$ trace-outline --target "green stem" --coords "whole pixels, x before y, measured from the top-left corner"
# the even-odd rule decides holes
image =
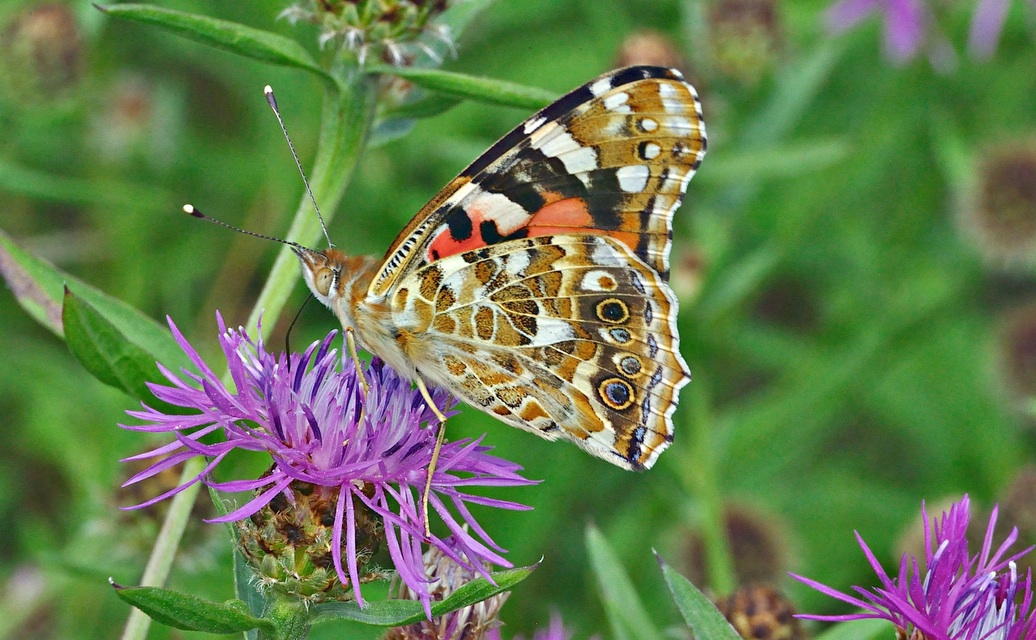
[[[321,204],[326,221],[332,217],[357,166],[370,130],[376,104],[376,79],[355,72],[348,91],[339,94],[333,90],[327,90],[316,159],[310,183],[317,201]],[[186,525],[201,486],[199,482],[179,493],[173,500],[141,580],[142,586],[162,586],[167,579]],[[268,328],[273,326],[298,278],[299,267],[294,255],[286,245],[279,255],[246,326],[254,327],[262,313]],[[307,195],[304,194],[286,239],[306,245],[312,245],[321,235],[319,222]],[[132,609],[121,640],[145,640],[152,619],[138,609]],[[186,463],[181,479],[183,483],[197,476],[207,462],[196,457]],[[231,382],[226,374],[223,382]]]
[[[711,418],[710,394],[704,382],[697,381],[688,388],[692,394],[687,402],[692,409],[687,414],[687,424],[692,440],[692,464],[688,465],[684,478],[685,489],[691,494],[698,497],[701,507],[699,524],[701,528],[708,586],[714,593],[724,595],[731,593],[736,586],[736,579],[727,537],[724,505],[718,483],[714,446],[711,438],[713,425]]]
[[[141,586],[162,586],[167,578],[198,493],[202,485],[198,482],[177,494],[172,500],[169,510],[158,535],[140,582]],[[122,640],[145,640],[152,619],[138,609],[132,608],[122,635]],[[204,468],[206,461],[202,458],[192,458],[186,462],[180,478],[180,484],[189,481],[198,475]]]
[[[261,631],[259,633],[260,640],[306,640],[310,629],[310,613],[306,606],[298,599],[290,599],[284,596],[276,597],[270,610],[264,617],[272,621],[276,628],[276,635],[271,637]]]

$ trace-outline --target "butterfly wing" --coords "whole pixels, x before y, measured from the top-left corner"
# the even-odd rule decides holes
[[[648,469],[672,440],[672,415],[678,390],[690,380],[687,367],[679,353],[676,325],[676,304],[666,283],[626,245],[606,235],[566,234],[512,240],[443,258],[403,279],[393,293],[394,323],[405,328],[407,355],[423,376],[498,419],[550,439],[570,440],[591,454],[628,469]]]
[[[434,262],[453,255],[515,239],[569,233],[589,233],[609,236],[621,242],[665,281],[668,276],[672,216],[706,151],[706,139],[700,103],[694,90],[676,70],[643,66],[613,71],[573,91],[531,117],[500,140],[429,202],[397,237],[369,288],[371,298],[383,297],[397,280]]]

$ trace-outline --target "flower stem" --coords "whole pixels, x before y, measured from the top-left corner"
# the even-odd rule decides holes
[[[376,103],[376,79],[354,71],[348,90],[340,93],[329,88],[325,93],[320,135],[311,185],[315,199],[322,205],[325,222],[332,217],[357,166],[373,121]],[[191,511],[202,483],[198,482],[176,495],[171,504],[141,580],[142,586],[162,586],[168,576]],[[245,327],[255,327],[262,312],[268,328],[273,326],[298,278],[299,267],[294,255],[286,245],[279,255]],[[286,239],[305,245],[312,245],[321,235],[319,222],[307,195],[304,194]],[[145,640],[152,619],[138,609],[132,609],[121,640]],[[186,463],[181,479],[183,484],[197,476],[207,462],[201,458],[193,458]],[[229,383],[228,375],[223,378]]]
[[[701,527],[708,587],[716,594],[730,594],[737,584],[727,537],[723,500],[718,486],[714,447],[711,436],[714,423],[711,419],[710,395],[704,382],[697,381],[689,387],[692,397],[688,403],[691,409],[687,414],[688,430],[692,435],[692,455],[693,463],[685,467],[684,484],[689,493],[698,497],[702,509],[698,523]]]

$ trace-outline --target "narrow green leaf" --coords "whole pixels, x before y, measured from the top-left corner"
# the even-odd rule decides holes
[[[274,33],[223,20],[142,4],[93,5],[109,15],[159,26],[185,37],[210,46],[264,62],[303,69],[312,72],[333,87],[339,86],[336,79],[318,65],[309,53],[296,41]]]
[[[14,163],[7,159],[0,157],[0,189],[11,192],[51,201],[98,206],[121,209],[129,207],[162,208],[170,199],[169,194],[151,187],[146,188],[133,184],[53,175]]]
[[[53,275],[59,273],[53,266],[36,258],[13,243],[7,235],[0,231],[0,272],[21,307],[40,324],[59,336],[63,336],[61,316],[62,299],[54,294],[61,291],[61,280]]]
[[[335,619],[346,619],[378,626],[402,626],[423,620],[426,616],[420,602],[405,600],[368,601],[362,610],[355,602],[341,603],[327,603],[316,605],[313,624]],[[531,574],[538,565],[491,572],[495,585],[483,578],[477,578],[459,588],[445,600],[431,604],[432,617],[439,617],[461,608],[475,604],[512,588]]]
[[[711,640],[740,640],[740,636],[709,599],[688,580],[673,569],[656,553],[656,558],[659,563],[666,582],[676,604],[687,625],[692,629],[696,638],[707,638]]]
[[[655,627],[629,577],[616,555],[601,532],[593,525],[587,527],[586,536],[586,543],[592,565],[599,585],[606,614],[612,627],[613,635],[617,640],[625,638],[640,640],[661,640],[661,636]]]
[[[61,319],[61,312],[66,284],[76,295],[89,303],[132,342],[172,369],[187,365],[188,361],[168,330],[133,307],[102,292],[63,272],[19,247],[4,233],[0,231],[0,272],[14,293],[20,305],[39,322],[59,336],[64,336]]]
[[[153,399],[144,382],[158,380],[160,376],[153,356],[128,340],[119,330],[88,303],[73,294],[66,286],[62,316],[66,342],[74,357],[95,377],[106,384],[121,390],[138,400]]]
[[[878,619],[860,619],[839,623],[833,626],[815,638],[815,640],[880,640],[891,636],[890,622]]]
[[[253,629],[261,629],[265,632],[274,632],[274,626],[270,621],[252,616],[244,603],[238,600],[232,600],[222,603],[208,601],[193,595],[155,587],[124,587],[111,582],[119,598],[144,612],[155,621],[177,629],[222,634],[242,632]]]
[[[450,96],[486,103],[532,110],[537,110],[553,102],[558,96],[553,92],[509,82],[434,69],[400,68],[383,65],[373,65],[367,68],[367,72],[399,76],[408,80],[421,87]]]
[[[815,172],[842,161],[849,156],[850,148],[846,141],[841,139],[828,139],[792,142],[763,148],[734,149],[711,158],[706,170],[696,177],[697,181],[740,184],[793,177]]]

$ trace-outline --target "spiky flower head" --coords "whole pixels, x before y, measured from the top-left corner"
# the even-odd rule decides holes
[[[315,24],[320,28],[319,45],[323,48],[331,44],[353,53],[361,65],[370,57],[397,66],[411,65],[419,55],[424,54],[433,62],[442,62],[443,51],[453,53],[452,36],[447,26],[435,21],[450,5],[449,0],[301,0],[282,12],[281,16],[293,24],[301,20]]]
[[[771,585],[763,583],[752,583],[740,587],[729,595],[715,600],[716,607],[744,640],[804,640],[808,637],[799,620],[794,617],[795,609],[790,600]]]
[[[383,636],[383,640],[483,640],[489,637],[489,633],[500,625],[499,612],[511,592],[503,592],[473,605],[459,609],[437,618],[425,620],[403,627],[397,627],[390,630]],[[478,576],[474,573],[433,547],[424,554],[425,572],[430,581],[429,588],[435,601],[443,600]],[[406,584],[402,584],[399,593],[401,599],[416,599],[420,596],[409,588]]]
[[[134,430],[175,435],[175,441],[131,460],[165,456],[127,482],[136,483],[190,458],[204,455],[209,462],[200,474],[183,485],[134,507],[138,508],[158,502],[199,481],[219,491],[254,493],[245,504],[209,522],[236,522],[250,518],[261,535],[274,536],[279,532],[294,540],[267,546],[274,557],[271,561],[246,548],[267,587],[277,562],[288,580],[277,583],[287,589],[302,582],[291,572],[326,565],[327,552],[336,578],[362,606],[360,584],[371,574],[364,565],[382,535],[396,573],[429,610],[431,594],[422,561],[425,524],[420,507],[420,492],[424,487],[438,426],[433,412],[410,383],[377,359],[363,370],[370,389],[364,392],[355,366],[331,347],[336,331],[301,353],[273,354],[241,329],[228,330],[218,315],[221,344],[234,390],[221,381],[170,320],[173,335],[199,373],[184,371],[179,375],[159,365],[170,385],[149,385],[158,400],[198,412],[188,415],[168,414],[144,405],[143,410],[127,412],[146,424],[120,426]],[[432,535],[426,542],[474,573],[488,577],[488,564],[509,566],[501,549],[471,515],[468,506],[474,504],[510,509],[526,509],[522,505],[463,493],[464,487],[526,485],[518,465],[490,455],[479,439],[444,443],[432,482],[428,502],[450,533],[443,537]],[[211,475],[228,454],[237,450],[259,452],[271,458],[271,468],[258,479],[217,481]],[[297,565],[284,560],[302,539],[317,547]],[[443,391],[435,391],[432,398],[443,412],[455,402]],[[299,597],[314,597],[315,582],[303,580],[304,590],[292,592]],[[223,440],[210,445],[201,439],[216,432]],[[335,591],[327,584],[321,594]]]
[[[1004,145],[990,149],[979,159],[974,188],[965,196],[961,212],[961,218],[964,229],[975,241],[982,254],[991,262],[1001,266],[1036,265],[1036,142]]]
[[[993,537],[998,511],[994,506],[980,551],[969,555],[967,532],[970,520],[969,499],[966,495],[937,521],[931,523],[922,504],[925,546],[924,559],[904,553],[897,577],[890,577],[857,532],[856,537],[882,586],[873,588],[853,587],[862,598],[849,595],[810,579],[792,574],[794,578],[829,596],[862,609],[860,613],[841,615],[803,615],[799,617],[828,621],[841,621],[870,618],[890,620],[895,626],[898,638],[913,640],[1036,640],[1036,619],[1032,612],[1031,572],[1020,578],[1015,561],[1032,548],[1008,556],[1008,550],[1019,535],[1014,528],[1001,545],[994,550]]]

